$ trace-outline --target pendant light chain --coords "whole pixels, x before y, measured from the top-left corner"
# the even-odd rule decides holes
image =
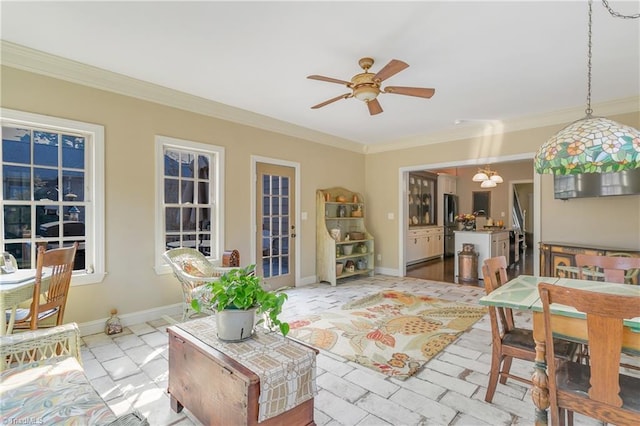
[[[593,111],[591,107],[591,90],[592,68],[592,0],[588,0],[588,82],[587,99],[586,118],[591,118]]]
[[[640,13],[632,15],[623,15],[618,12],[614,11],[609,5],[607,0],[602,0],[603,5],[605,6],[611,15],[618,18],[627,19],[635,19],[640,18]]]
[[[591,93],[592,89],[591,85],[592,75],[592,6],[593,0],[588,0],[588,68],[587,107],[585,111],[586,114],[586,118],[591,118],[593,111],[591,107]],[[607,0],[602,0],[603,4],[611,15],[618,18],[627,19],[635,19],[640,18],[640,14],[628,15],[624,15],[612,9]]]

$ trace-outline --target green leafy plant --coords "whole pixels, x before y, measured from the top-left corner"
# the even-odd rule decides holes
[[[250,265],[244,268],[233,269],[225,273],[216,281],[205,284],[210,292],[210,298],[208,302],[204,302],[196,298],[192,300],[192,308],[199,313],[205,305],[214,310],[221,311],[225,309],[235,309],[246,310],[256,307],[258,314],[266,314],[269,326],[277,326],[285,337],[288,333],[290,328],[288,323],[280,321],[278,317],[282,311],[283,306],[288,297],[286,293],[265,290],[261,284],[261,278],[254,274],[255,265]],[[264,322],[262,317],[256,324]]]

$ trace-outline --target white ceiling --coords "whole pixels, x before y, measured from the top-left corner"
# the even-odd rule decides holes
[[[587,88],[587,1],[477,1],[345,2],[337,1],[133,2],[15,2],[1,1],[1,35],[4,40],[201,97],[306,128],[371,146],[450,132],[478,124],[508,122],[576,108],[574,120],[584,116]],[[640,20],[613,18],[599,0],[593,4],[593,79],[592,102],[596,116],[598,104],[640,96]],[[388,79],[384,85],[430,87],[437,89],[431,100],[383,93],[379,97],[384,113],[370,117],[365,104],[355,99],[341,100],[315,111],[309,107],[349,91],[339,84],[310,80],[305,77],[314,73],[347,81],[359,71],[358,59],[367,55],[375,59],[374,73],[392,59],[401,59],[411,67]],[[640,1],[609,1],[617,12],[630,15],[640,12]],[[470,120],[456,125],[454,120]]]

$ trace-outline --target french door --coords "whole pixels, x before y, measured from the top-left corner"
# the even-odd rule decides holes
[[[267,287],[275,289],[285,286],[295,286],[295,239],[296,235],[295,212],[295,168],[258,162],[256,166],[257,183],[256,192],[256,221],[258,231],[256,237],[256,265],[257,273],[263,277]]]

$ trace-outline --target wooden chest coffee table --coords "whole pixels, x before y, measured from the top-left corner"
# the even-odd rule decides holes
[[[313,418],[314,404],[313,398],[281,414],[258,423],[258,400],[260,392],[260,377],[239,362],[200,340],[177,326],[167,328],[169,336],[169,381],[168,390],[170,394],[171,406],[174,411],[179,412],[185,407],[201,422],[206,425],[234,426],[239,425],[283,426],[300,425],[315,425]]]

